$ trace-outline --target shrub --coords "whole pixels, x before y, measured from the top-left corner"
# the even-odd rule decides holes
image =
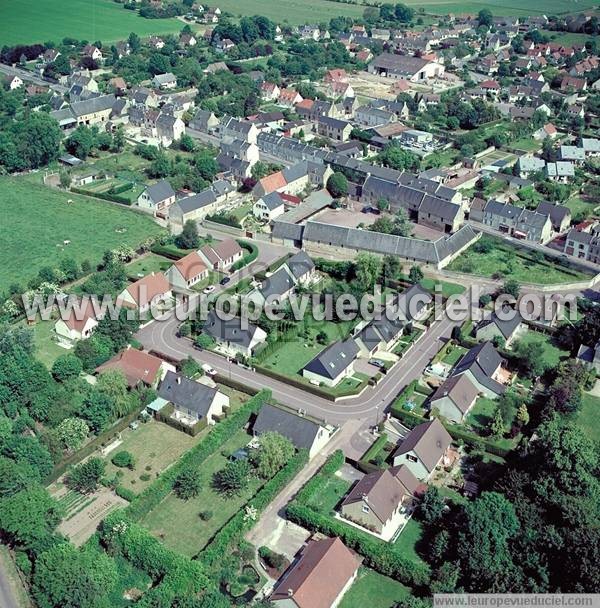
[[[111,462],[116,466],[122,468],[128,468],[133,470],[134,466],[134,457],[130,452],[126,451],[119,451],[112,457]]]
[[[204,521],[209,521],[213,516],[213,512],[210,510],[204,510],[206,511],[201,511],[199,514],[200,519]]]
[[[134,500],[136,496],[134,492],[128,488],[118,485],[115,489],[115,493],[120,497],[130,502]]]

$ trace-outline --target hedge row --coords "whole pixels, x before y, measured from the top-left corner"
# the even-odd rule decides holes
[[[127,182],[120,185],[111,187],[107,192],[112,195],[117,195],[129,190],[133,189],[133,183],[129,182]]]
[[[405,558],[394,546],[369,534],[342,522],[328,515],[321,514],[306,506],[301,505],[294,501],[288,505],[286,512],[288,519],[310,530],[322,533],[326,535],[339,537],[347,547],[357,552],[364,558],[363,564],[382,574],[393,578],[409,586],[424,586],[428,584],[430,576],[429,568],[423,564]]]
[[[209,567],[229,552],[232,543],[240,538],[244,532],[253,526],[256,521],[251,519],[246,519],[246,512],[242,509],[221,528],[206,547],[198,554],[198,560],[205,566]],[[263,486],[247,504],[255,508],[258,514],[262,513],[266,508],[292,479],[297,475],[308,462],[308,450],[302,449],[297,452],[276,475]]]
[[[167,548],[145,528],[123,516],[123,511],[114,511],[105,518],[100,528],[100,538],[111,554],[119,553],[135,566],[148,574],[154,582],[159,584],[149,591],[136,606],[170,606],[175,598],[190,597],[211,585],[201,564],[175,552]],[[157,603],[158,597],[162,601]]]
[[[182,251],[175,246],[163,245],[156,243],[151,246],[150,251],[153,253],[176,261],[184,257],[187,253]]]
[[[69,191],[76,193],[109,201],[125,205],[130,206],[132,205],[132,201],[125,197],[120,196],[117,194],[112,195],[107,193],[96,192],[84,189],[83,188],[71,187]]]
[[[310,530],[320,532],[329,536],[337,536],[349,547],[364,557],[364,564],[385,575],[390,576],[409,586],[423,586],[429,582],[429,570],[427,566],[407,559],[399,553],[394,544],[388,543],[338,520],[331,516],[320,513],[307,506],[308,502],[312,496],[322,491],[327,481],[344,463],[344,454],[339,450],[332,454],[314,477],[300,490],[295,499],[286,508],[287,517],[292,521]]]
[[[205,438],[189,451],[175,464],[166,471],[152,484],[145,489],[126,509],[127,515],[137,522],[159,504],[171,491],[176,477],[184,470],[188,468],[197,468],[212,454],[217,450],[241,428],[249,419],[251,415],[257,413],[265,402],[270,399],[271,393],[267,390],[262,390],[224,421],[216,425]]]
[[[240,223],[234,215],[230,214],[210,214],[205,217],[207,221],[229,226],[236,228],[241,229],[242,227]]]
[[[232,265],[231,271],[234,272],[248,265],[257,259],[258,255],[258,248],[253,244],[249,242],[240,240],[236,242],[241,245],[240,246],[248,251],[248,253],[243,255],[243,257]]]
[[[383,449],[388,442],[388,438],[385,433],[380,435],[376,440],[363,455],[360,460],[367,462],[374,460],[377,456]]]

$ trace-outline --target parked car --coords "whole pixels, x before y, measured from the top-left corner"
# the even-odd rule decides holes
[[[378,359],[370,359],[368,363],[380,369],[385,369],[385,363],[382,361]]]
[[[230,277],[226,276],[220,281],[220,285],[225,285],[231,281]]]
[[[205,373],[210,376],[215,376],[218,372],[208,364],[204,363],[201,367],[204,372]]]
[[[203,293],[207,295],[211,293],[215,290],[216,287],[213,285],[209,285],[203,289]]]

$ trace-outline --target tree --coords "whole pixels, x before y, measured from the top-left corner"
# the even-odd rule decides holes
[[[33,593],[40,608],[95,608],[108,605],[108,596],[115,586],[117,579],[117,572],[114,560],[101,551],[90,548],[81,550],[68,543],[63,542],[42,553],[37,560],[33,582]]]
[[[79,125],[65,141],[65,148],[73,155],[81,159],[86,159],[89,155],[95,145],[95,136],[93,131],[84,125]]]
[[[389,201],[387,199],[381,198],[377,201],[377,208],[381,211],[386,211],[389,209],[390,205]]]
[[[35,485],[0,500],[0,529],[5,537],[9,542],[26,548],[49,536],[60,521],[60,510],[58,504],[43,487]]]
[[[65,354],[59,356],[55,361],[52,367],[52,374],[57,381],[61,382],[65,382],[74,378],[77,378],[82,372],[83,368],[81,360],[75,354]]]
[[[99,482],[104,473],[105,468],[105,464],[103,460],[97,457],[94,457],[76,466],[72,467],[67,477],[67,486],[83,494],[92,493],[97,489]]]
[[[399,171],[417,171],[420,165],[420,161],[418,157],[401,147],[396,143],[392,143],[385,146],[381,153],[378,155],[378,159],[383,165]]]
[[[409,281],[414,284],[419,283],[422,279],[423,281],[424,276],[423,272],[420,267],[415,265],[410,268],[409,275]]]
[[[194,340],[195,345],[201,349],[208,349],[212,348],[215,344],[215,340],[210,334],[203,333],[196,337],[195,342]]]
[[[501,293],[511,296],[516,299],[518,299],[521,287],[517,281],[513,279],[509,279],[502,285]]]
[[[189,356],[179,363],[179,370],[181,374],[189,378],[193,378],[197,375],[203,373],[200,365],[195,359]]]
[[[410,236],[412,232],[412,226],[409,220],[408,213],[404,208],[400,207],[397,211],[394,220],[394,226],[392,230],[392,234],[405,237]]]
[[[224,468],[214,474],[213,479],[213,486],[220,492],[227,496],[234,496],[239,494],[248,487],[250,471],[250,467],[247,460],[234,460],[228,462]]]
[[[524,426],[528,424],[530,419],[529,413],[527,407],[525,403],[522,403],[517,412],[517,420],[520,426]]]
[[[486,8],[479,11],[478,16],[478,20],[479,26],[491,27],[493,24],[493,16],[490,10]]]
[[[545,357],[545,351],[544,346],[541,341],[528,341],[518,340],[514,346],[514,351],[519,360],[520,365],[528,378],[535,378],[545,373],[550,366]]]
[[[186,468],[180,473],[175,480],[174,485],[174,492],[181,500],[188,500],[195,497],[200,493],[201,487],[201,482],[199,472],[195,469]]]
[[[342,198],[348,195],[348,181],[346,177],[342,172],[336,172],[331,175],[327,181],[327,189],[333,198],[337,199]]]
[[[386,255],[383,259],[382,271],[384,278],[389,279],[396,279],[401,271],[401,266],[400,261],[398,257],[394,255]]]
[[[198,249],[200,245],[200,238],[198,232],[197,224],[192,219],[185,222],[182,232],[176,237],[176,245],[182,249]]]
[[[86,422],[80,418],[73,417],[71,418],[65,418],[56,429],[57,436],[65,448],[69,450],[77,450],[87,437],[89,433],[89,428]]]
[[[290,459],[293,455],[295,450],[293,445],[287,438],[276,432],[270,432],[263,434],[260,438],[260,446],[254,458],[258,475],[264,479],[269,479],[275,475]]]
[[[490,590],[495,578],[511,568],[512,558],[509,548],[509,543],[519,529],[519,522],[512,504],[501,494],[494,492],[483,492],[479,498],[464,507],[464,522],[458,536],[458,551],[462,571],[467,583],[466,588],[474,592]]]
[[[505,425],[502,416],[501,412],[497,409],[491,422],[490,427],[491,434],[495,437],[502,437],[505,431]]]
[[[356,276],[359,287],[364,291],[369,291],[373,289],[381,274],[381,261],[377,256],[364,252],[360,252],[356,258]]]
[[[443,515],[445,507],[445,501],[438,488],[432,485],[428,487],[419,504],[419,514],[420,516],[426,524],[430,525],[437,522]]]
[[[129,452],[125,450],[121,450],[114,455],[111,460],[112,464],[120,468],[128,468],[132,471],[135,465],[135,461],[133,455]]]
[[[195,143],[192,137],[187,134],[183,134],[179,140],[179,146],[181,150],[188,152],[193,152],[195,149]]]
[[[134,400],[134,394],[129,392],[127,379],[122,371],[117,369],[109,369],[99,375],[95,387],[98,392],[107,396],[111,406],[111,411],[112,417],[116,418],[128,414],[137,403]]]

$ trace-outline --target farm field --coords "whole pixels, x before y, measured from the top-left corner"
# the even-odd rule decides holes
[[[467,13],[476,14],[483,8],[489,8],[494,15],[513,15],[518,16],[544,14],[554,15],[581,11],[595,7],[597,3],[592,0],[552,0],[542,3],[536,0],[526,0],[519,2],[512,0],[472,0],[468,1],[438,0],[404,0],[406,4],[418,10],[422,7],[427,13],[443,14],[454,13]]]
[[[393,608],[401,600],[410,595],[410,589],[393,579],[387,577],[367,568],[361,568],[355,581],[343,598],[340,604],[340,608],[362,608],[365,606],[376,606],[380,608]]]
[[[11,177],[1,177],[0,182],[0,214],[2,221],[0,232],[0,243],[3,253],[3,264],[0,270],[0,290],[5,290],[12,282],[24,285],[44,266],[57,266],[62,257],[72,257],[78,261],[88,260],[93,264],[99,262],[104,251],[122,245],[136,247],[146,238],[161,234],[162,230],[151,218],[112,204],[54,190],[32,181]],[[62,246],[65,240],[72,241],[68,246]],[[73,203],[67,205],[67,199],[71,199]]]
[[[21,0],[17,2],[0,2],[0,23],[2,23],[2,43],[6,45],[41,43],[51,40],[57,42],[68,36],[82,40],[109,42],[125,39],[132,31],[141,36],[176,32],[182,29],[183,23],[175,19],[144,19],[133,11],[124,9],[123,5],[109,0],[73,0],[66,2],[59,0]]]
[[[222,469],[227,464],[227,458],[223,454],[232,453],[248,444],[251,437],[241,428],[237,433],[226,442],[219,451],[211,455],[203,464],[200,470],[201,482],[201,490],[199,496],[186,501],[180,499],[174,493],[170,494],[142,520],[143,524],[168,547],[189,557],[196,555],[209,541],[212,537],[230,518],[234,516],[262,485],[262,481],[255,477],[251,477],[247,488],[239,496],[225,497],[211,488],[213,474]],[[213,514],[206,522],[202,520],[199,513],[209,511]]]

